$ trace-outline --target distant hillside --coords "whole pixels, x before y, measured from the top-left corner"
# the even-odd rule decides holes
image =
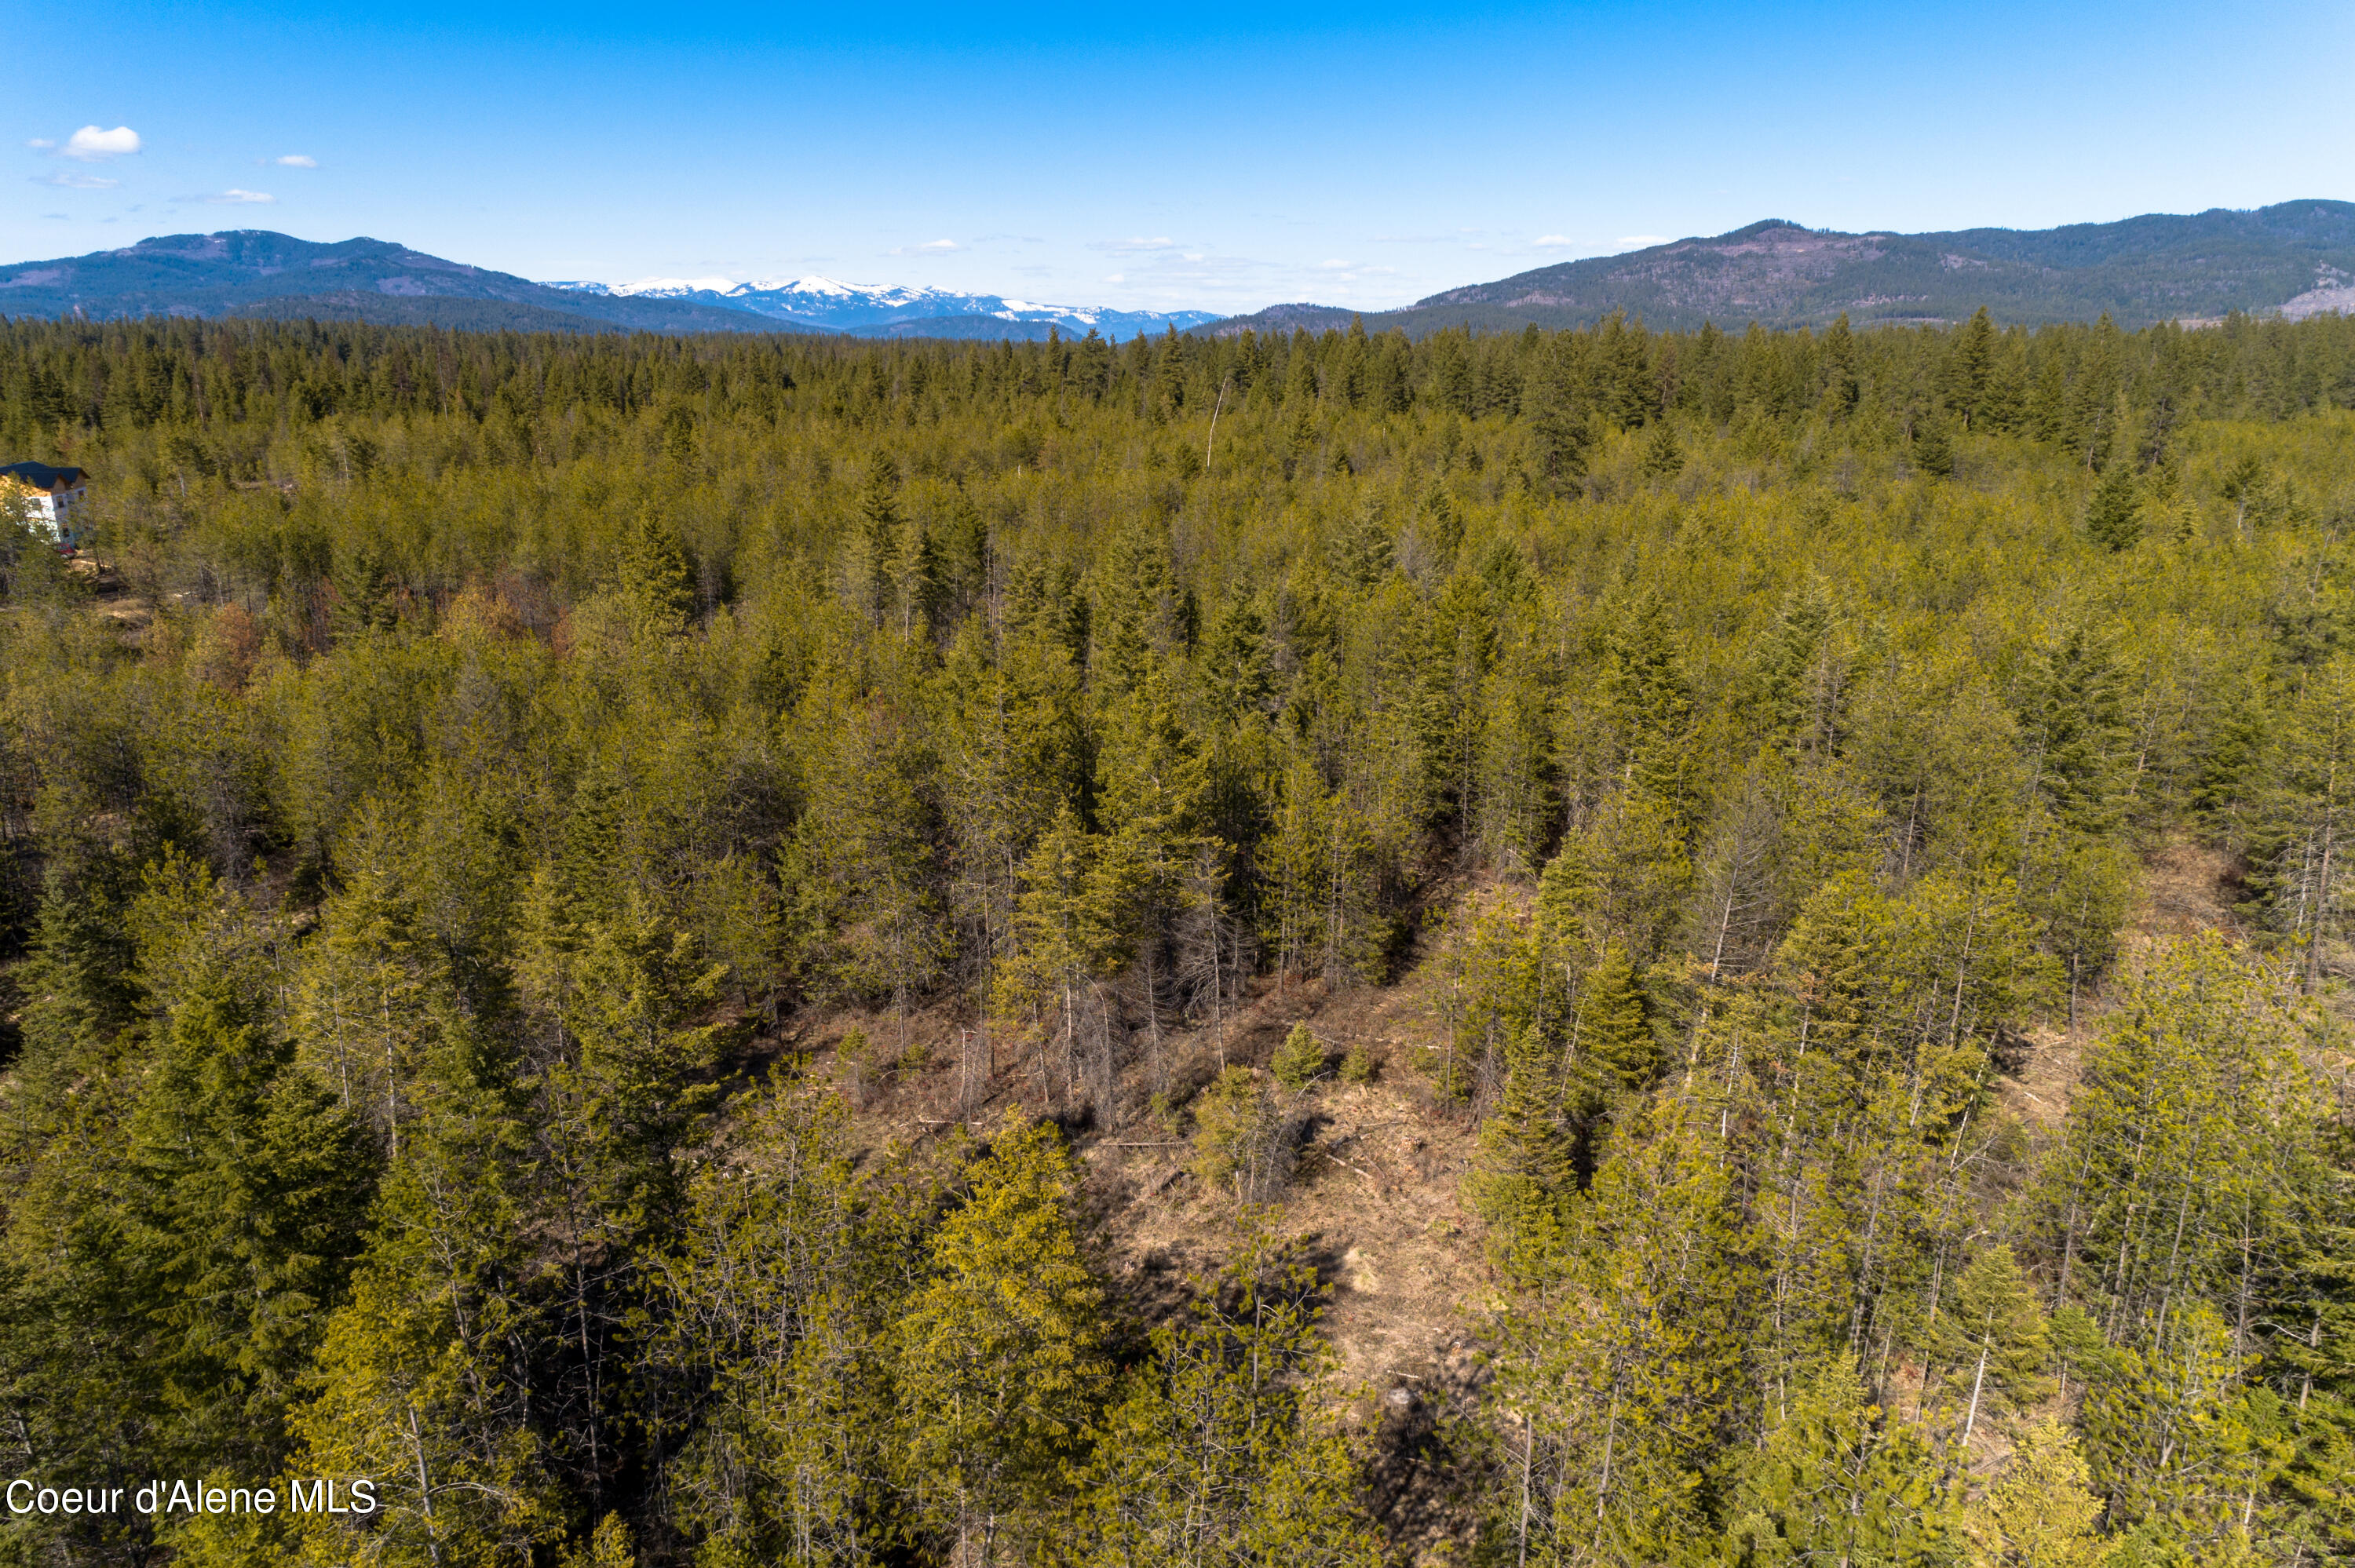
[[[1406,309],[1366,314],[1369,330],[1403,329],[1412,336],[1462,324],[1485,333],[1581,326],[1621,311],[1657,328],[1822,326],[1844,313],[1857,325],[1961,321],[1983,304],[2002,323],[2086,322],[2105,313],[2128,329],[2158,321],[2214,319],[2234,311],[2296,317],[2323,311],[2355,311],[2355,204],[2312,199],[2244,212],[2222,209],[2030,231],[1988,228],[1912,235],[1810,230],[1779,219],[1615,256],[1558,264],[1433,295]],[[267,230],[151,238],[118,250],[0,267],[0,316],[120,318],[152,314],[353,320],[479,330],[818,333],[868,336],[1031,340],[1097,331],[1117,339],[1175,328],[1221,334],[1347,327],[1349,310],[1295,302],[1216,322],[1196,313],[1118,312],[815,278],[710,287],[720,279],[626,285],[537,282],[367,238],[319,244]]]
[[[362,238],[325,245],[269,231],[241,230],[153,238],[122,249],[0,268],[0,314],[107,319],[158,314],[191,316],[252,315],[366,320],[397,324],[509,325],[528,330],[774,331],[775,324],[739,312],[684,301],[599,296],[552,289],[520,278],[417,252],[399,244]]]
[[[1754,320],[1769,327],[1822,326],[1844,313],[1855,324],[1962,321],[1984,304],[2000,323],[2088,322],[2105,313],[2129,329],[2169,319],[2214,319],[2233,311],[2303,315],[2319,310],[2355,310],[2355,204],[2309,199],[2249,211],[2216,209],[2192,216],[2148,215],[2116,222],[2029,231],[1989,228],[1911,235],[1815,231],[1771,219],[1710,238],[1689,238],[1622,255],[1563,263],[1433,295],[1405,310],[1365,314],[1368,330],[1405,329],[1412,336],[1462,323],[1487,331],[1586,326],[1618,310],[1660,329],[1739,328]],[[1214,334],[1346,325],[1348,311],[1294,303],[1200,328]]]
[[[402,297],[346,291],[335,293],[274,297],[223,313],[239,319],[361,321],[388,325],[430,325],[453,330],[496,332],[607,333],[624,330],[615,323],[530,304],[500,300],[450,296]]]
[[[482,330],[813,333],[878,336],[1039,340],[1052,328],[1077,338],[1094,329],[1115,338],[1192,327],[1214,319],[1206,312],[1163,313],[1046,305],[926,289],[840,284],[824,278],[715,290],[690,282],[623,286],[577,282],[542,283],[424,254],[394,243],[363,238],[324,245],[267,230],[153,238],[118,250],[0,267],[0,316],[120,318],[151,315],[343,320]]]

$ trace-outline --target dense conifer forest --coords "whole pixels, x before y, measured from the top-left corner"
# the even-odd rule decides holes
[[[0,1514],[0,1562],[31,1564],[2309,1564],[2355,1562],[2355,1133],[2345,991],[2355,743],[2355,320],[1998,331],[1983,315],[1953,330],[1372,335],[983,344],[497,334],[290,323],[0,323],[0,455],[88,469],[94,534],[71,563],[10,518],[0,564],[0,1466],[52,1487],[372,1479],[375,1514]],[[1332,1118],[1368,1097],[1425,1153],[1457,1216],[1455,1380],[1395,1392],[1346,1377],[1335,1332],[1356,1287],[1299,1217],[1393,1190]],[[1225,1238],[1191,1280],[1147,1293],[1109,1264],[1123,1226],[1181,1209]],[[1398,1027],[1342,1039],[1319,1021],[1379,1001]]]

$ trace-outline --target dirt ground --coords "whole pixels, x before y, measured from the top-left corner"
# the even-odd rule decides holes
[[[1336,1064],[1355,1045],[1376,1060],[1371,1081],[1346,1085],[1331,1071],[1297,1097],[1303,1132],[1296,1176],[1270,1220],[1274,1233],[1317,1272],[1327,1291],[1326,1321],[1346,1421],[1371,1439],[1373,1483],[1394,1542],[1413,1561],[1444,1549],[1452,1534],[1441,1494],[1449,1478],[1437,1423],[1468,1409],[1479,1375],[1474,1329],[1497,1298],[1476,1220],[1463,1200],[1463,1181],[1476,1141],[1467,1118],[1434,1103],[1423,1076],[1407,1066],[1409,1050],[1442,1038],[1419,970],[1389,987],[1330,991],[1321,983],[1256,983],[1219,1028],[1161,1033],[1161,1078],[1182,1094],[1210,1082],[1223,1064],[1263,1066],[1294,1023],[1305,1022]],[[1096,1263],[1131,1320],[1152,1324],[1174,1314],[1232,1253],[1241,1219],[1233,1193],[1209,1190],[1188,1169],[1191,1147],[1148,1111],[1114,1130],[1069,1122],[1082,1171],[1082,1207]],[[1017,1104],[1038,1115],[1050,1110],[1032,1063],[999,1054],[992,1095],[957,1114],[961,1052],[970,1048],[970,1028],[934,1010],[900,1022],[888,1014],[836,1014],[794,1043],[859,1103],[854,1129],[870,1146],[936,1136],[959,1124],[984,1129]],[[1126,1075],[1124,1100],[1148,1101],[1152,1069],[1139,1062]],[[921,1068],[887,1071],[873,1057],[896,1053],[903,1033]],[[854,1027],[876,1043],[863,1065],[845,1058],[840,1047]]]
[[[1372,1081],[1350,1086],[1330,1074],[1300,1097],[1306,1123],[1297,1176],[1272,1223],[1318,1271],[1329,1292],[1327,1322],[1348,1420],[1369,1437],[1372,1488],[1401,1561],[1436,1564],[1465,1547],[1444,1494],[1459,1478],[1444,1443],[1444,1421],[1471,1409],[1480,1382],[1477,1330],[1499,1298],[1478,1221],[1463,1196],[1476,1135],[1465,1115],[1436,1103],[1410,1054],[1442,1042],[1430,969],[1412,966],[1394,985],[1331,991],[1321,984],[1257,982],[1215,1030],[1162,1031],[1156,1065],[1132,1064],[1124,1081],[1124,1100],[1141,1108],[1156,1081],[1181,1100],[1230,1064],[1263,1066],[1293,1024],[1305,1022],[1335,1063],[1358,1045],[1379,1065]],[[1153,1323],[1175,1312],[1233,1250],[1240,1215],[1231,1193],[1208,1190],[1188,1168],[1191,1151],[1170,1123],[1143,1111],[1114,1130],[1067,1119],[1082,1168],[1082,1207],[1095,1259],[1132,1320]],[[1053,1112],[1035,1065],[999,1046],[986,1097],[959,1096],[982,1073],[974,1028],[936,1009],[908,1018],[841,1012],[810,1022],[793,1046],[810,1053],[813,1072],[833,1075],[858,1107],[854,1126],[869,1146],[922,1140],[960,1124],[983,1129],[1012,1107]],[[2001,1101],[2041,1137],[2056,1134],[2115,981],[2138,972],[2158,943],[2208,929],[2236,930],[2230,861],[2211,850],[2175,842],[2148,857],[2143,891],[2121,936],[2113,978],[2013,1043],[2017,1071],[1998,1081]],[[861,1062],[846,1058],[839,1046],[854,1027],[874,1042]],[[892,1068],[902,1040],[919,1066]]]
[[[1297,1172],[1274,1224],[1317,1267],[1333,1291],[1327,1319],[1344,1383],[1374,1397],[1423,1382],[1465,1340],[1467,1321],[1491,1299],[1494,1287],[1460,1191],[1475,1139],[1466,1119],[1434,1104],[1422,1077],[1405,1066],[1408,1048],[1436,1040],[1440,1028],[1413,974],[1396,986],[1329,992],[1321,983],[1261,984],[1229,1013],[1222,1031],[1163,1032],[1166,1075],[1186,1089],[1208,1083],[1224,1063],[1262,1067],[1294,1023],[1305,1022],[1336,1063],[1353,1046],[1364,1046],[1378,1065],[1372,1081],[1350,1086],[1330,1072],[1300,1097],[1296,1107],[1305,1125]],[[1092,1241],[1113,1285],[1150,1319],[1185,1298],[1188,1277],[1211,1275],[1232,1249],[1239,1210],[1231,1192],[1208,1191],[1188,1168],[1191,1146],[1148,1113],[1111,1132],[1082,1123],[1073,1128]],[[1050,1111],[1031,1064],[998,1059],[995,1092],[957,1117],[959,1025],[937,1012],[907,1020],[906,1035],[925,1065],[911,1073],[849,1064],[838,1049],[853,1027],[896,1050],[900,1024],[888,1015],[837,1015],[797,1044],[862,1103],[855,1125],[869,1143],[932,1137],[960,1121],[978,1130],[1015,1106]],[[1146,1099],[1141,1064],[1124,1086],[1131,1100]]]
[[[1998,1080],[1998,1095],[2008,1108],[2029,1127],[2049,1134],[2061,1127],[2081,1072],[2084,1053],[2114,1003],[2122,983],[2144,971],[2158,946],[2210,930],[2243,935],[2243,924],[2233,911],[2235,867],[2219,850],[2173,839],[2145,858],[2143,887],[2118,937],[2117,956],[2104,981],[2081,992],[2050,1022],[2027,1030],[2024,1060],[2015,1074]]]

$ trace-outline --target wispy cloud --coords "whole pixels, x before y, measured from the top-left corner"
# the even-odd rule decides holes
[[[301,154],[285,154],[270,161],[277,166],[305,169],[314,169],[318,167],[317,160],[310,155]]]
[[[1151,238],[1136,237],[1090,242],[1090,249],[1118,254],[1136,254],[1176,250],[1179,247],[1170,237],[1163,236]]]
[[[67,188],[84,189],[106,189],[117,187],[122,184],[118,179],[64,171],[60,171],[47,175],[31,176],[32,183]]]
[[[177,198],[182,201],[216,205],[273,205],[278,200],[273,195],[232,187],[221,192],[189,196]]]
[[[92,123],[75,131],[61,148],[56,149],[59,155],[82,162],[100,162],[139,153],[143,145],[140,135],[126,125],[106,130]]]
[[[1615,242],[1619,245],[1633,248],[1646,247],[1668,243],[1669,237],[1652,235],[1637,235],[1618,238]]]
[[[1574,246],[1576,242],[1563,235],[1545,235],[1536,238],[1532,243],[1535,247],[1543,249],[1568,248]]]
[[[964,249],[955,241],[947,238],[918,244],[895,248],[889,253],[900,256],[911,256],[954,252]]]

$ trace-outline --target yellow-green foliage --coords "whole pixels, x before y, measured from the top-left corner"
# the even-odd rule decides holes
[[[1290,1182],[1295,1161],[1292,1119],[1275,1086],[1250,1068],[1230,1067],[1195,1099],[1192,1171],[1212,1191],[1230,1192],[1240,1203],[1262,1203],[1280,1198]]]
[[[1327,1050],[1304,1022],[1296,1022],[1272,1056],[1270,1069],[1276,1080],[1285,1087],[1297,1091],[1324,1072],[1327,1058]]]
[[[0,451],[87,468],[97,578],[0,527],[0,1431],[44,1476],[374,1476],[376,1519],[213,1520],[158,1530],[185,1561],[862,1563],[1204,1560],[1353,1563],[1420,1547],[1427,1497],[1482,1563],[2061,1560],[2344,1562],[2355,1352],[2340,985],[2355,743],[2355,321],[1870,331],[1234,336],[1015,344],[494,334],[236,321],[0,323]],[[1259,986],[1382,987],[1407,978],[1437,1016],[1412,1026],[1406,1116],[1478,1125],[1463,1190],[1495,1270],[1451,1287],[1491,1353],[1479,1398],[1442,1426],[1449,1476],[1362,1491],[1303,1294],[1257,1265],[1169,1321],[1095,1277],[1127,1156],[1076,1161],[1062,1139],[1149,1144]],[[1271,1077],[1232,1068],[1193,1099],[1196,1174],[1220,1213],[1325,1177],[1300,1155],[1324,1049],[1304,1034]],[[0,1559],[152,1562],[144,1522],[3,1515]],[[855,1008],[878,1048],[842,1106],[790,1055]],[[2200,867],[2224,867],[2243,946],[2176,937]],[[903,1101],[954,1093],[983,1150]],[[1443,1461],[1400,1423],[1383,1477]],[[2138,921],[2147,856],[2174,879]],[[912,1049],[956,1030],[954,1072]]]

